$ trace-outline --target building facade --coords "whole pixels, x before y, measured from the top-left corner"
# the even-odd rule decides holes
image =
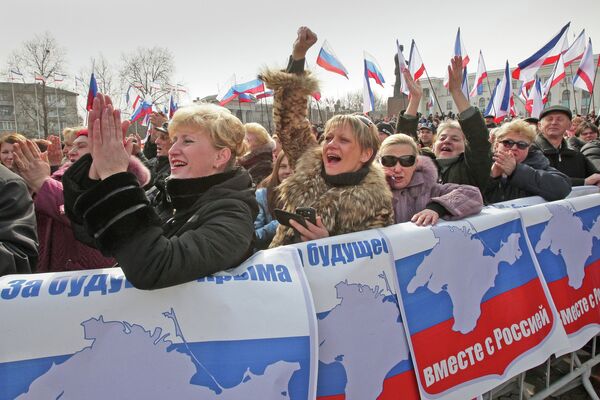
[[[17,132],[33,138],[43,138],[50,134],[59,134],[65,127],[81,125],[82,121],[77,112],[77,93],[49,86],[42,87],[40,83],[0,82],[0,134],[12,132]]]

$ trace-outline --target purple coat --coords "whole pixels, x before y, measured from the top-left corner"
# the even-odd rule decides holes
[[[46,180],[40,189],[35,195],[34,201],[40,247],[37,272],[52,272],[91,269],[107,267],[112,267],[117,262],[112,258],[104,257],[99,250],[88,246],[75,239],[71,224],[64,211],[64,203],[63,188],[61,180],[64,173],[71,163],[67,163]],[[134,173],[142,183],[148,182],[151,174],[136,157],[131,157],[128,171]]]
[[[447,219],[459,219],[479,213],[483,206],[483,200],[479,189],[473,186],[448,183],[444,184],[437,183],[438,177],[438,170],[431,158],[424,156],[419,156],[417,160],[417,166],[410,183],[404,189],[396,190],[392,189],[393,199],[393,206],[395,217],[395,223],[409,222],[413,215],[425,209],[429,203],[437,203],[445,208],[449,213],[443,217]]]

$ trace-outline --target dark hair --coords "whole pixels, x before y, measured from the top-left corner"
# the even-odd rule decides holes
[[[278,187],[281,183],[278,173],[283,159],[288,156],[281,150],[277,157],[273,167],[272,173],[259,183],[258,188],[266,188],[267,196],[267,203],[269,212],[272,214],[276,208],[282,208],[283,206],[279,198],[279,194]]]
[[[590,129],[597,134],[599,134],[599,128],[595,125],[594,124],[587,121],[582,121],[579,125],[575,132],[575,137],[579,137],[582,132],[587,129]]]

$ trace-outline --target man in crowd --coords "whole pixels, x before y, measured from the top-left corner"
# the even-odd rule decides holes
[[[390,123],[384,122],[383,121],[376,124],[377,128],[380,142],[382,142],[388,137],[396,133],[393,127]]]
[[[600,185],[600,175],[592,163],[583,155],[575,150],[569,149],[564,137],[565,133],[571,126],[571,122],[572,114],[569,108],[560,105],[557,105],[546,108],[541,112],[538,126],[541,133],[536,136],[535,143],[541,149],[550,162],[551,166],[570,177],[573,186],[590,185]]]
[[[433,146],[434,136],[433,127],[430,123],[426,122],[421,125],[418,132],[418,143],[420,147],[425,147],[432,148]]]

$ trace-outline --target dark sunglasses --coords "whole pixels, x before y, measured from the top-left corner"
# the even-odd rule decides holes
[[[505,147],[511,149],[509,148],[513,148],[514,145],[516,145],[518,149],[522,150],[527,149],[530,145],[530,144],[524,141],[515,141],[508,139],[510,140],[502,140],[500,143]]]
[[[399,162],[402,167],[409,167],[414,165],[416,160],[416,156],[412,155],[407,155],[398,157],[390,155],[382,156],[380,161],[383,166],[388,167],[393,167]]]

